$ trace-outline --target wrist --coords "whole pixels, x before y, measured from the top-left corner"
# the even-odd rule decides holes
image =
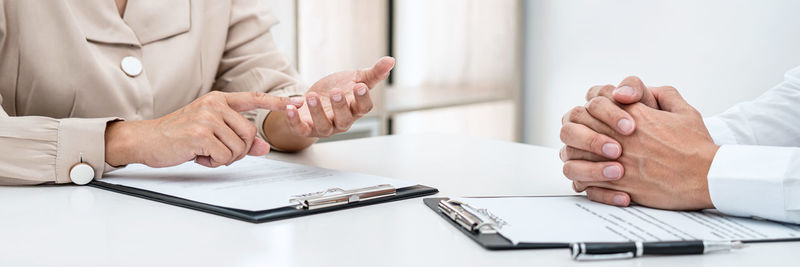
[[[711,165],[716,154],[720,147],[720,146],[712,143],[706,150],[705,148],[702,158],[703,170],[700,179],[702,182],[702,188],[700,193],[701,197],[700,199],[702,207],[706,209],[711,209],[715,208],[715,207],[711,199],[710,193],[708,176],[710,169]]]
[[[135,146],[133,143],[135,139],[130,136],[132,125],[130,125],[136,122],[118,121],[108,122],[105,132],[105,159],[106,163],[112,166],[122,166],[133,163],[136,163],[134,150]]]
[[[285,112],[281,111],[270,111],[266,118],[264,120],[262,127],[267,142],[275,149],[279,151],[294,152],[302,150],[308,147],[319,139],[315,137],[308,137],[296,135],[291,129],[288,122],[288,118]]]

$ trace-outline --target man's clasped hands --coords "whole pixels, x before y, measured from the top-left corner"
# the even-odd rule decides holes
[[[709,192],[707,178],[711,163],[719,147],[714,143],[699,112],[687,103],[674,87],[668,86],[646,86],[638,77],[627,77],[618,86],[606,85],[594,86],[587,92],[585,105],[575,107],[563,116],[560,137],[564,144],[558,155],[564,163],[563,174],[571,180],[575,192],[585,192],[590,200],[617,206],[627,206],[634,202],[641,205],[657,208],[675,210],[692,210],[714,208]]]

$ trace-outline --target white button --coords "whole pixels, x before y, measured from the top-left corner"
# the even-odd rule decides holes
[[[87,184],[93,180],[95,173],[93,169],[89,164],[83,163],[78,163],[71,168],[70,173],[70,178],[72,182],[78,185],[83,185]]]
[[[128,76],[133,77],[138,76],[142,71],[143,66],[141,61],[135,57],[129,56],[122,58],[121,64],[121,68]]]

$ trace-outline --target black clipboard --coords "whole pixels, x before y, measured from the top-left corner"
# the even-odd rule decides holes
[[[446,201],[450,198],[425,198],[423,201],[425,205],[444,218],[448,222],[463,233],[469,237],[478,244],[488,250],[507,250],[530,249],[541,249],[564,248],[569,248],[569,243],[519,243],[515,245],[510,241],[498,233],[488,233],[475,231],[471,231],[463,227],[445,213],[439,208],[439,204],[442,200]]]
[[[443,211],[440,207],[440,202],[450,200],[450,198],[424,198],[423,201],[426,206],[441,216],[454,227],[469,237],[478,244],[488,250],[507,250],[530,249],[542,249],[565,248],[570,248],[570,243],[527,243],[523,242],[515,245],[510,241],[497,232],[490,233],[469,230],[462,225]],[[780,238],[776,239],[761,239],[739,240],[743,243],[763,243],[786,242],[800,242],[800,238]],[[565,197],[563,196],[543,196],[546,197]],[[788,223],[777,222],[783,224]]]
[[[435,188],[422,185],[418,185],[400,188],[393,190],[393,194],[382,197],[371,198],[334,205],[311,209],[295,206],[289,206],[265,210],[253,211],[218,206],[142,189],[120,185],[108,183],[96,180],[88,184],[89,186],[160,202],[222,216],[253,223],[261,223],[333,211],[406,199],[435,194],[439,191]]]

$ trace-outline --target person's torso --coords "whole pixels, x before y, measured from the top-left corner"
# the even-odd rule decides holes
[[[210,0],[128,1],[124,17],[120,17],[114,2],[110,0],[77,0],[49,1],[3,0],[6,17],[6,34],[0,47],[0,91],[3,97],[3,108],[12,116],[44,116],[56,118],[73,117],[121,117],[129,120],[150,119],[172,112],[211,90],[225,46],[229,21],[230,2]],[[140,73],[135,68],[139,62],[142,68]],[[122,62],[128,56],[126,69]]]

